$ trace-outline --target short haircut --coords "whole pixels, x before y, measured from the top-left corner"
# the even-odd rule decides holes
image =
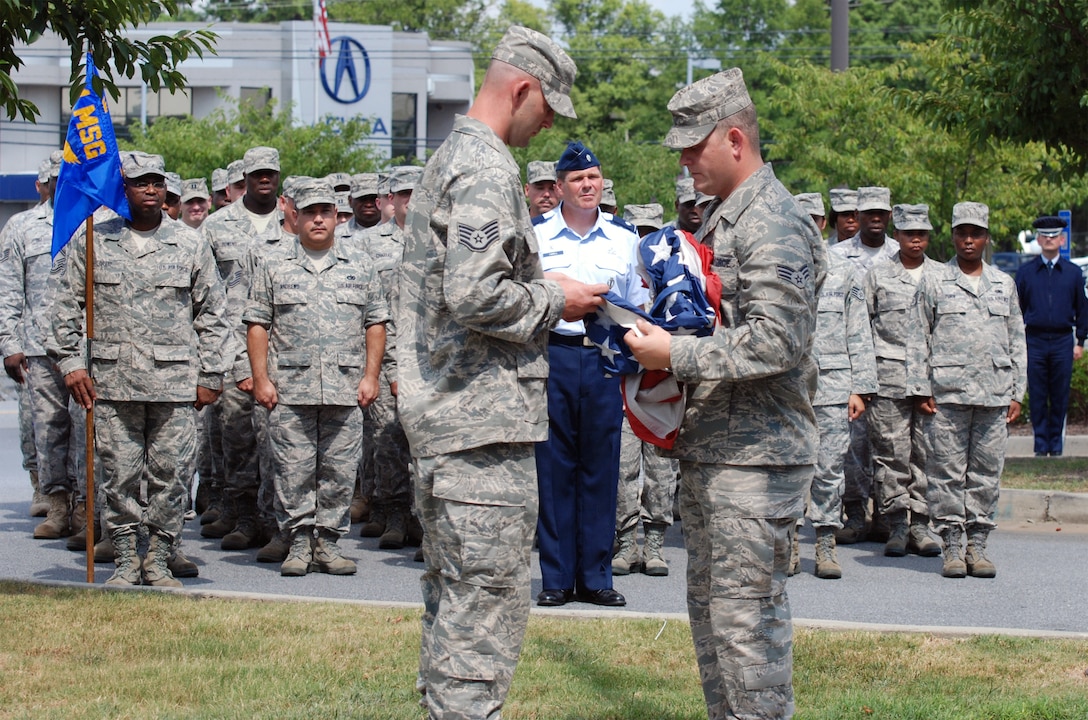
[[[730,129],[735,127],[745,136],[749,143],[756,152],[761,154],[760,147],[760,138],[759,127],[756,109],[754,104],[749,104],[747,107],[719,121],[715,128],[715,132],[725,133]]]

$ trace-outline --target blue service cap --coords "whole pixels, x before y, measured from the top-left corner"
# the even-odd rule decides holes
[[[1053,237],[1061,234],[1067,225],[1065,220],[1059,216],[1040,216],[1033,222],[1033,226],[1036,230],[1038,235]]]
[[[600,167],[600,163],[595,154],[586,147],[579,140],[570,142],[558,161],[555,168],[557,172],[575,171],[587,169],[593,167]]]

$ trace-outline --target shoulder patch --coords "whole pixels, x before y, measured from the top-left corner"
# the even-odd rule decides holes
[[[457,223],[458,242],[475,252],[482,252],[499,239],[500,234],[498,221],[496,218],[479,229],[463,223]]]
[[[66,268],[66,257],[67,253],[61,251],[54,259],[51,268],[51,274],[57,275],[63,273]]]
[[[799,288],[804,288],[808,282],[811,276],[811,267],[807,265],[799,268],[795,268],[785,265],[780,264],[776,266],[777,268],[777,274],[779,278],[794,285]]]
[[[5,246],[1,252],[0,250],[0,263],[6,262],[10,259],[11,253],[9,247]]]
[[[861,288],[855,285],[851,287],[850,296],[856,300],[863,302],[865,301],[865,297],[864,293]]]
[[[616,215],[612,215],[610,221],[613,224],[637,234],[637,229],[633,224]]]

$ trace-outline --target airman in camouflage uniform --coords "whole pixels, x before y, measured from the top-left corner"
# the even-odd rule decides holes
[[[815,224],[761,160],[757,117],[739,69],[733,68],[681,89],[668,103],[674,120],[664,144],[681,149],[680,163],[689,168],[697,189],[720,198],[709,205],[698,238],[714,251],[713,269],[722,282],[721,324],[711,337],[674,336],[643,321],[624,338],[641,364],[649,370],[670,368],[686,386],[687,412],[672,454],[680,460],[679,507],[688,555],[688,610],[709,718],[787,718],[793,713],[792,666],[792,623],[785,589],[792,529],[802,513],[817,454],[818,438],[810,393],[815,386],[817,369],[812,356],[818,291],[826,271],[826,253]]]
[[[74,533],[79,534],[85,524],[86,511],[83,502],[85,491],[79,479],[84,477],[85,451],[85,413],[75,405],[69,406],[70,395],[54,362],[46,356],[46,342],[51,330],[51,298],[49,278],[52,271],[63,272],[64,254],[59,255],[55,264],[51,255],[53,228],[52,194],[62,158],[55,152],[47,181],[50,191],[49,200],[21,216],[0,235],[0,349],[8,375],[21,384],[26,384],[38,469],[39,491],[49,505],[47,518],[34,529],[34,538],[55,539]]]
[[[372,460],[375,474],[375,484],[371,494],[370,517],[359,533],[365,537],[379,537],[379,547],[383,549],[401,549],[409,539],[409,528],[415,524],[411,512],[412,501],[411,497],[410,454],[407,440],[397,414],[393,383],[395,364],[391,357],[392,340],[386,354],[389,358],[383,362],[380,395],[364,412],[366,434],[373,448]],[[393,218],[370,229],[358,237],[359,244],[372,257],[384,296],[391,306],[394,299],[396,271],[401,261],[404,244],[404,225],[408,203],[422,173],[422,167],[402,166],[390,174],[390,195],[394,208]],[[417,524],[414,535],[417,540],[419,535]]]
[[[108,584],[181,586],[166,566],[173,546],[182,529],[187,482],[192,475],[196,449],[196,409],[215,401],[221,387],[224,364],[222,350],[227,334],[222,286],[210,250],[195,231],[165,218],[160,209],[165,188],[162,157],[133,152],[124,155],[122,164],[132,222],[116,218],[94,227],[95,338],[90,349],[90,372],[80,349],[84,332],[85,248],[82,234],[70,243],[66,270],[57,277],[49,353],[58,363],[70,392],[83,408],[96,408],[96,444],[102,468],[103,521],[116,549],[116,570]],[[137,533],[143,526],[150,534],[147,556],[141,562],[137,552]],[[146,502],[141,501],[141,486],[146,485]]]
[[[876,498],[882,512],[890,521],[891,533],[884,554],[895,557],[911,552],[926,556],[940,555],[940,547],[928,534],[929,517],[926,496],[927,480],[925,470],[926,455],[923,416],[917,411],[907,390],[906,379],[907,340],[913,319],[913,299],[921,276],[934,274],[941,265],[924,255],[931,231],[927,205],[894,205],[893,212],[896,239],[901,249],[888,262],[875,265],[865,280],[866,303],[876,352],[879,384],[877,395],[868,409]]]
[[[862,541],[871,534],[870,540],[886,541],[889,529],[878,507],[874,508],[871,526],[868,521],[868,506],[873,493],[873,473],[867,415],[862,415],[850,425],[850,444],[845,466],[845,487],[843,499],[846,518],[844,526],[836,532],[836,540],[843,545]],[[862,187],[857,190],[858,233],[830,247],[832,252],[853,262],[858,269],[859,282],[863,282],[871,267],[891,258],[898,249],[898,244],[885,234],[891,214],[890,191],[884,187]]]
[[[249,364],[244,355],[244,328],[241,319],[251,281],[245,263],[251,245],[279,241],[283,215],[278,206],[279,154],[273,147],[254,147],[246,151],[243,161],[246,192],[239,201],[211,215],[201,226],[201,232],[212,250],[225,285],[227,297],[226,321],[232,332],[224,354],[233,364],[228,371],[223,395],[214,408],[219,414],[223,442],[225,485],[224,509],[215,522],[203,525],[200,533],[206,537],[221,537],[224,550],[238,550],[261,545],[261,525],[274,523],[275,519],[258,511],[258,498],[263,484],[267,483],[265,495],[270,496],[272,481],[266,443],[257,442],[259,420],[255,415]]]
[[[920,411],[928,415],[928,504],[931,520],[944,543],[944,577],[995,577],[995,566],[985,555],[986,541],[995,524],[994,519],[1008,438],[1007,424],[1018,419],[1026,383],[1026,338],[1014,279],[981,260],[989,239],[987,206],[973,201],[954,205],[952,225],[956,257],[919,283],[907,345],[907,386]],[[966,532],[968,544],[965,557],[961,540]]]
[[[292,536],[290,551],[281,568],[282,575],[304,576],[312,563],[330,574],[354,574],[355,564],[342,556],[337,540],[350,528],[348,511],[362,448],[363,425],[360,409],[376,399],[388,310],[369,256],[362,249],[345,246],[334,237],[336,202],[331,187],[323,181],[312,181],[295,191],[298,239],[281,257],[264,257],[257,265],[243,321],[248,327],[248,346],[256,401],[269,411],[268,422],[276,491],[285,515],[281,531]]]
[[[30,478],[33,491],[30,513],[30,517],[44,517],[48,514],[49,504],[39,490],[38,463],[35,445],[30,397],[26,382],[17,382],[11,376],[16,368],[9,369],[5,366],[6,373],[14,386],[17,395],[20,444],[23,469],[27,471]],[[35,185],[39,193],[40,201],[39,205],[10,217],[0,232],[0,249],[11,242],[10,238],[20,233],[23,224],[35,215],[40,206],[51,202],[53,172],[54,164],[59,173],[60,151],[54,151],[49,158],[43,160],[39,167]],[[0,262],[7,262],[8,258],[3,258]]]
[[[534,443],[547,439],[547,331],[564,316],[575,320],[600,304],[607,285],[586,286],[561,275],[544,280],[518,166],[505,145],[526,146],[533,135],[551,124],[555,112],[574,117],[569,94],[576,66],[558,45],[540,33],[514,25],[499,43],[469,115],[457,117],[451,134],[431,158],[409,206],[396,305],[398,408],[415,463],[417,508],[424,530],[425,570],[421,582],[425,603],[418,683],[432,719],[499,718],[520,651],[529,612],[531,546],[538,508]]]

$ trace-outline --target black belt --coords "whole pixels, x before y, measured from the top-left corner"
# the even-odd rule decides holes
[[[586,335],[566,335],[555,332],[549,332],[549,343],[559,345],[575,347],[586,347]]]

